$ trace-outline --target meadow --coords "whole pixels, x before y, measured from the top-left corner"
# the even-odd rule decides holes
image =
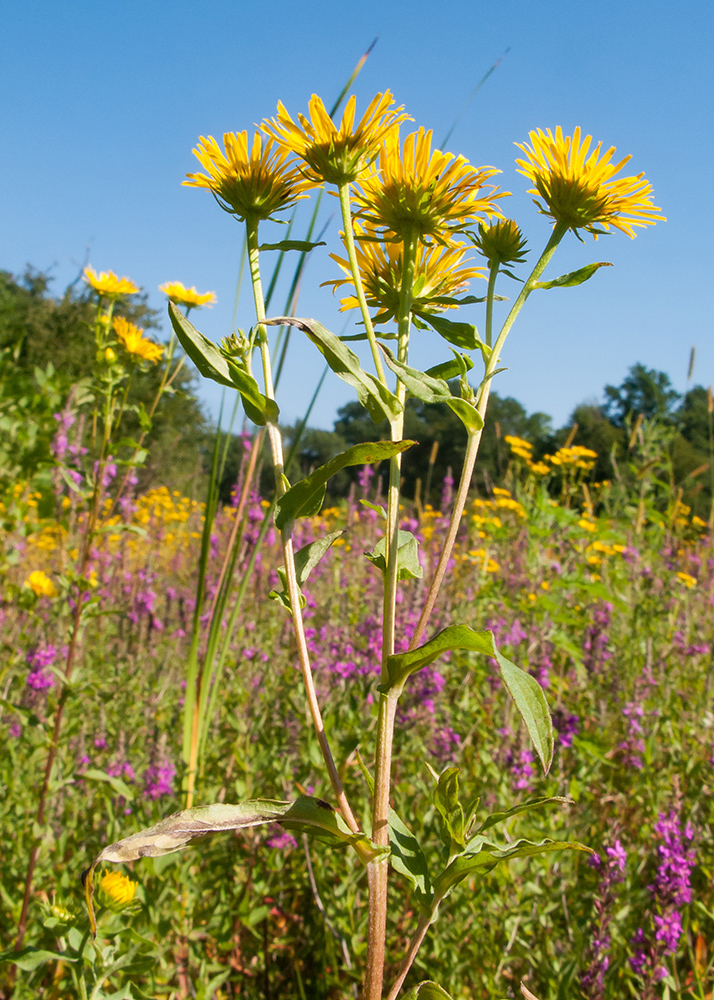
[[[121,1000],[144,997],[457,1000],[469,998],[712,998],[711,786],[714,746],[711,688],[714,518],[703,484],[713,474],[712,390],[692,389],[675,419],[612,389],[620,424],[598,415],[608,454],[584,442],[576,424],[551,446],[505,430],[498,416],[509,402],[492,394],[509,332],[531,295],[563,294],[598,275],[602,260],[554,278],[546,272],[565,237],[628,236],[663,219],[644,174],[617,177],[627,161],[580,132],[532,130],[516,164],[553,228],[533,258],[490,168],[435,149],[425,129],[399,135],[409,117],[388,92],[376,95],[358,123],[350,97],[338,126],[317,95],[295,122],[283,106],[256,131],[201,138],[194,152],[204,172],[186,175],[243,226],[256,323],[213,344],[188,319],[214,296],[167,282],[170,340],[151,340],[152,317],[130,279],[85,267],[84,292],[53,303],[2,278],[3,369],[0,381],[3,656],[0,677],[2,840],[0,994],[4,1000]],[[355,393],[365,434],[311,462],[299,448],[310,414],[294,429],[281,425],[277,388],[291,332]],[[333,255],[343,311],[359,310],[358,332],[338,337],[317,320],[297,317],[295,300],[325,186],[338,195],[345,257]],[[246,414],[241,430],[193,435],[188,363],[226,389],[227,409]],[[307,239],[260,243],[259,228],[319,190]],[[284,316],[268,313],[278,264],[264,294],[264,261],[300,254]],[[422,373],[409,362],[413,329],[441,338],[446,361]],[[671,405],[668,382],[636,365],[629,381]],[[72,346],[43,367],[28,360],[44,335]],[[434,438],[426,469],[413,428],[433,420],[446,431]],[[482,439],[498,443],[498,473],[475,473]],[[439,446],[451,454],[462,440],[457,466],[433,480]],[[451,317],[472,304],[482,306],[480,326]],[[500,329],[493,316],[496,300],[511,300]],[[487,282],[484,296],[463,295],[476,277]],[[366,362],[348,345],[362,340]]]

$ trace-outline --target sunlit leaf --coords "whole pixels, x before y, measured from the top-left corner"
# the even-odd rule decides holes
[[[560,276],[550,281],[540,282],[535,282],[531,287],[534,289],[547,289],[559,287],[571,287],[579,285],[588,280],[595,274],[598,269],[604,266],[614,266],[609,262],[596,262]]]
[[[449,994],[441,987],[433,981],[423,981],[408,991],[404,996],[403,1000],[452,1000]]]
[[[477,409],[468,401],[461,398],[452,396],[450,399],[446,400],[447,404],[460,419],[466,428],[469,435],[475,434],[482,430],[484,424],[483,419]]]
[[[481,834],[487,830],[513,816],[521,813],[528,812],[550,803],[572,804],[570,799],[559,796],[551,797],[539,797],[527,800],[507,810],[491,813],[479,827],[476,833]]]
[[[465,848],[465,825],[463,808],[459,799],[459,778],[460,768],[452,766],[445,769],[438,777],[433,797],[435,806],[441,817],[441,837],[448,851],[449,860],[461,853]]]
[[[474,367],[474,361],[467,355],[454,352],[454,358],[451,360],[432,367],[426,370],[426,374],[438,379],[442,379],[447,381],[468,374],[466,373]]]
[[[423,570],[418,557],[418,542],[412,533],[399,529],[397,543],[398,547],[397,554],[397,580],[403,580],[423,577]],[[386,535],[377,542],[373,551],[364,555],[383,573],[386,573]]]
[[[443,317],[430,314],[420,314],[422,320],[429,324],[437,333],[450,343],[461,349],[473,350],[478,346],[480,339],[476,326],[468,323],[450,320]]]
[[[272,250],[286,251],[295,250],[303,252],[308,252],[316,247],[326,245],[325,241],[310,242],[312,241],[294,240],[287,239],[277,243],[271,244],[263,244],[258,247],[259,251],[274,251]]]
[[[289,489],[276,503],[274,519],[277,527],[281,530],[298,517],[309,516],[317,512],[315,508],[316,497],[324,496],[325,486],[329,479],[342,469],[349,466],[371,464],[390,458],[402,452],[413,445],[413,441],[406,440],[398,442],[369,442],[353,446],[335,457]]]
[[[303,547],[295,553],[295,565],[298,588],[302,588],[310,574],[337,538],[344,534],[344,531],[337,531],[328,534]],[[287,610],[291,612],[285,567],[281,566],[277,571],[284,588],[280,593],[274,590],[269,593],[269,597],[280,602]],[[305,608],[305,599],[300,590],[300,599],[301,607]]]

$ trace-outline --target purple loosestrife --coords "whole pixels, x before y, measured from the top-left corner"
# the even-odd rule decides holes
[[[605,663],[611,659],[613,654],[609,649],[609,641],[608,629],[612,618],[613,604],[604,601],[600,606],[594,610],[592,625],[588,627],[583,645],[583,662],[589,673],[597,673],[602,669]]]
[[[630,941],[635,951],[629,961],[634,972],[644,980],[643,996],[648,998],[654,995],[654,985],[668,975],[668,969],[665,963],[667,957],[675,955],[682,935],[682,907],[692,901],[691,874],[696,858],[695,851],[684,843],[693,841],[694,829],[688,821],[683,828],[677,809],[668,814],[660,813],[654,828],[655,835],[660,839],[657,849],[658,863],[654,882],[648,887],[653,899],[654,938],[649,938],[644,928],[640,927]]]
[[[57,650],[53,645],[47,644],[43,646],[37,646],[28,653],[26,661],[30,669],[26,679],[27,686],[37,691],[45,690],[54,687],[55,681],[54,676],[45,669],[52,665],[57,655]]]
[[[610,964],[609,954],[611,941],[608,929],[612,919],[617,895],[615,887],[624,881],[627,853],[619,839],[605,849],[605,861],[598,854],[588,858],[588,864],[598,872],[600,880],[593,902],[593,906],[595,918],[586,959],[586,969],[581,975],[581,986],[589,1000],[601,1000],[604,996],[604,979]]]

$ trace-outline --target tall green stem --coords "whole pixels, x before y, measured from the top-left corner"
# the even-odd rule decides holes
[[[380,694],[375,767],[375,784],[372,809],[372,840],[380,846],[389,846],[388,826],[393,738],[398,695],[391,690]],[[401,457],[391,459],[387,516],[386,565],[384,591],[381,682],[385,687],[388,683],[387,659],[394,652],[396,601],[398,578],[398,543]],[[388,861],[382,860],[368,866],[369,898],[368,948],[364,993],[364,1000],[381,1000],[385,952],[388,880]],[[400,362],[407,363],[411,319],[412,293],[418,241],[415,235],[404,242],[402,280],[398,321],[398,353]],[[405,386],[398,380],[396,394],[403,409],[391,425],[391,435],[393,442],[403,439]]]
[[[382,384],[386,385],[386,379],[379,349],[377,343],[372,321],[367,304],[357,260],[355,245],[349,193],[349,182],[338,186],[344,233],[344,239],[352,274],[354,286],[377,374]]]
[[[345,820],[352,831],[357,832],[359,828],[350,807],[336,767],[324,726],[315,689],[300,603],[300,591],[297,579],[291,528],[287,527],[281,530],[281,541],[286,574],[288,592],[301,672],[311,717],[337,802]],[[259,326],[258,340],[263,369],[265,396],[270,399],[275,399],[268,339],[264,321],[266,317],[259,262],[258,219],[247,218],[246,222],[248,254],[256,314]],[[267,426],[275,477],[276,494],[279,498],[285,491],[283,476],[284,462],[281,436],[278,425],[268,420]]]

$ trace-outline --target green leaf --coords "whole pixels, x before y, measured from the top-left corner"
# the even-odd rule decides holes
[[[173,304],[169,302],[169,313],[172,325],[179,341],[191,360],[202,375],[223,385],[239,390],[248,417],[255,423],[262,427],[267,421],[276,422],[279,414],[277,404],[272,400],[268,400],[260,391],[258,384],[254,378],[238,366],[234,360],[226,358],[217,347],[194,327],[190,322]]]
[[[10,949],[0,953],[0,964],[10,963],[15,965],[23,971],[33,971],[42,965],[51,962],[77,962],[76,957],[69,956],[65,953],[54,953],[46,950],[27,947],[20,950]]]
[[[446,400],[447,404],[460,419],[466,428],[469,435],[477,434],[484,426],[483,418],[476,408],[466,400],[452,396],[450,399]]]
[[[390,863],[394,869],[406,877],[413,885],[421,897],[424,903],[433,896],[433,890],[429,876],[426,858],[416,838],[401,820],[394,810],[390,808],[388,816],[389,839],[391,851],[390,856]]]
[[[452,360],[445,362],[427,369],[426,374],[435,378],[442,379],[447,381],[451,379],[463,376],[474,367],[474,361],[467,355],[461,354],[453,352],[455,356]]]
[[[445,652],[457,649],[464,649],[494,657],[498,663],[502,678],[521,715],[545,772],[549,770],[553,754],[552,724],[545,695],[535,678],[523,671],[499,652],[491,631],[476,631],[463,624],[446,627],[425,644],[410,651],[389,656],[387,662],[391,687],[401,691],[406,680],[411,674],[429,665]]]
[[[277,243],[271,244],[263,244],[258,247],[259,251],[270,251],[274,250],[285,251],[295,250],[303,252],[308,252],[316,247],[327,245],[324,241],[315,242],[299,240],[291,240],[287,239]]]
[[[380,345],[387,365],[397,376],[413,396],[427,403],[437,403],[451,398],[451,392],[446,382],[440,378],[435,378],[426,373],[413,368],[399,361],[387,347]]]
[[[304,331],[308,337],[323,355],[330,368],[343,380],[355,388],[359,401],[366,408],[374,422],[378,423],[385,419],[392,421],[402,412],[402,405],[394,394],[376,378],[362,368],[358,356],[335,335],[314,319],[287,317],[279,317],[266,320],[266,325],[293,325]]]
[[[609,262],[596,262],[560,276],[550,281],[542,282],[535,282],[532,286],[533,289],[548,289],[558,287],[571,287],[579,285],[590,279],[596,272],[600,268],[604,266],[614,266]]]
[[[478,632],[463,624],[447,626],[426,643],[410,651],[389,656],[386,662],[392,687],[401,689],[407,678],[413,673],[431,664],[444,653],[457,649],[467,649],[493,657],[495,646],[492,632],[486,630]]]
[[[316,512],[315,505],[318,495],[324,497],[325,485],[331,477],[346,466],[372,464],[390,458],[402,452],[413,445],[413,441],[406,440],[398,442],[383,441],[359,444],[348,449],[314,471],[311,475],[292,486],[276,503],[274,518],[276,526],[280,531],[296,518],[310,515]]]
[[[387,513],[385,509],[382,505],[373,504],[365,499],[360,499],[359,503],[364,506],[376,512],[380,516],[382,520],[387,521]]]
[[[527,857],[564,850],[576,850],[594,853],[591,849],[577,842],[559,842],[546,839],[538,843],[522,839],[509,844],[498,845],[490,842],[479,834],[468,842],[465,853],[451,862],[433,883],[436,897],[440,900],[465,878],[474,873],[480,871],[485,873],[495,868],[499,861],[514,858]]]
[[[398,534],[398,552],[397,556],[398,580],[421,578],[424,573],[418,557],[418,542],[412,533],[399,529]],[[366,557],[384,574],[386,570],[386,536],[382,536],[371,553],[365,553]]]
[[[295,553],[295,564],[298,587],[302,588],[310,574],[337,538],[344,534],[343,530],[330,533],[303,547]],[[277,571],[283,586],[282,593],[274,590],[269,593],[270,598],[279,601],[289,612],[291,609],[288,594],[286,568],[282,566]],[[300,607],[305,608],[305,600],[300,590]]]
[[[411,989],[404,996],[403,1000],[452,1000],[449,994],[441,987],[433,981],[423,981]]]
[[[479,344],[480,340],[476,326],[468,323],[449,320],[441,316],[436,316],[429,314],[420,314],[422,319],[428,323],[437,333],[450,343],[461,349],[474,350]]]
[[[448,851],[449,860],[462,853],[466,846],[464,814],[459,798],[459,774],[461,769],[457,767],[448,767],[438,777],[436,786],[434,790],[434,804],[441,817],[441,837]]]
[[[570,799],[559,796],[552,797],[537,797],[523,802],[507,810],[497,812],[490,814],[475,833],[481,834],[492,827],[519,813],[528,812],[547,804],[556,802],[566,804],[572,804]]]
[[[99,781],[108,783],[115,792],[131,802],[135,796],[135,791],[117,776],[113,776],[99,769],[91,768],[83,772],[81,776],[85,781]]]
[[[353,833],[339,814],[333,807],[323,800],[307,796],[300,796],[283,815],[278,822],[287,829],[297,829],[312,835],[324,842],[334,845],[351,845],[365,865],[389,853],[388,849],[375,845],[364,833]]]

